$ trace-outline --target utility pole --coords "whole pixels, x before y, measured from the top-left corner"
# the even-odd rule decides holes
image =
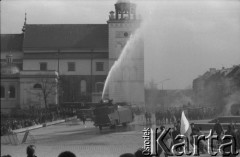
[[[93,76],[93,65],[92,67],[93,61],[93,54],[94,50],[92,48],[91,51],[91,72],[90,85],[90,91],[91,89],[90,94],[90,98],[92,102],[92,98],[93,94],[92,95],[93,91],[93,84],[92,86],[93,82],[92,83],[93,79],[92,76],[93,78],[92,74]]]
[[[60,49],[57,50],[58,55],[57,59],[58,61],[58,65],[57,70],[58,74],[57,83],[57,92],[58,104],[60,104],[60,100],[59,87],[60,74],[59,73],[60,69],[59,68],[60,64],[59,63],[60,53]]]
[[[60,53],[60,49],[58,49],[58,76],[59,74],[59,63]]]

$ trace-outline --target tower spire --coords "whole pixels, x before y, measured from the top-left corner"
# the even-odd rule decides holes
[[[24,25],[26,25],[27,18],[27,14],[25,10],[25,18]]]
[[[22,29],[23,34],[24,33],[26,29],[27,19],[27,14],[25,10],[25,16],[24,25]]]

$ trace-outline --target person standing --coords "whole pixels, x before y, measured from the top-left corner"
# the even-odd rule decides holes
[[[146,124],[148,124],[148,112],[145,112],[145,116]]]
[[[148,114],[148,119],[150,126],[151,124],[151,119],[152,117],[150,111]]]
[[[82,113],[81,116],[81,120],[83,123],[84,126],[85,124],[86,119],[85,114]]]
[[[169,149],[171,145],[171,136],[169,132],[167,135],[166,133],[166,135],[163,140],[163,141]],[[164,156],[167,157],[168,157],[168,154],[163,150],[161,146],[158,145],[157,149],[158,157],[160,157],[163,152],[164,152]],[[163,131],[167,131],[165,130],[165,126],[161,126],[160,129],[160,131],[157,135],[157,137],[159,137]]]
[[[231,146],[227,146],[223,151],[224,152],[230,152],[230,155],[223,154],[222,157],[235,157],[237,156],[236,151],[237,147],[236,142],[238,141],[232,142],[233,145]],[[233,129],[232,126],[233,125],[228,125],[228,129],[225,134],[226,135],[231,135],[235,141],[236,139],[237,141],[237,137],[236,134]],[[223,140],[223,143],[227,143],[231,142],[232,139],[227,139]],[[235,149],[233,153],[231,150],[231,147]]]
[[[60,157],[76,157],[76,156],[73,152],[69,151],[65,151],[61,153],[57,156]]]
[[[221,135],[224,134],[224,131],[222,126],[219,121],[219,120],[218,118],[214,126],[213,131],[212,133],[216,132],[218,141],[218,144],[222,143],[221,142]]]
[[[34,145],[29,145],[26,150],[27,156],[28,157],[37,157],[35,154],[35,152],[36,146]]]

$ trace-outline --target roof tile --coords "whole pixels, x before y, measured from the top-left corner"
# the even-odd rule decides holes
[[[26,29],[25,34],[23,48],[78,48],[103,48],[108,49],[108,25],[106,24],[28,24],[30,25],[26,25]]]
[[[23,38],[23,34],[1,34],[1,52],[6,51],[8,52],[13,51],[22,51]]]

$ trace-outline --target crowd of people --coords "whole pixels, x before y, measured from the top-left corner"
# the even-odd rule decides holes
[[[17,115],[11,114],[11,116],[2,118],[1,123],[1,136],[5,135],[12,132],[14,130],[28,127],[36,125],[43,124],[49,122],[56,121],[54,120],[64,119],[68,117],[71,117],[76,115],[76,111],[70,108],[57,108],[49,109],[37,109],[31,108],[27,110],[24,110],[24,115]]]
[[[176,119],[181,119],[182,110],[184,109],[181,108],[169,108],[166,110],[157,110],[155,113],[155,120],[157,125],[164,124],[172,124],[176,122],[178,120]],[[216,113],[214,108],[207,109],[203,108],[189,108],[184,110],[187,117],[188,117],[189,120],[212,119],[210,118],[216,117]],[[145,115],[146,122],[150,122],[151,120],[151,114],[150,112],[146,112]]]
[[[55,110],[42,110],[32,111],[32,114],[30,114],[29,119],[19,120],[15,120],[7,121],[6,126],[12,130],[20,128],[34,125],[43,123],[61,118],[65,118],[69,116],[73,116],[77,113],[74,109],[59,108]],[[170,108],[165,111],[155,111],[156,125],[160,127],[160,131],[157,135],[159,136],[165,129],[165,126],[172,126],[166,124],[173,124],[170,131],[164,139],[166,144],[170,147],[175,144],[183,142],[180,140],[175,140],[176,136],[180,134],[180,130],[181,124],[179,120],[182,112],[176,108]],[[236,139],[236,144],[233,146],[240,150],[240,128],[234,124],[229,124],[226,132],[218,120],[217,121],[213,128],[212,127],[213,132],[211,133],[216,134],[220,137],[224,135],[230,135]],[[214,113],[213,115],[214,109],[202,111],[201,110],[197,111],[192,109],[188,109],[186,113],[187,113],[188,119],[194,120],[207,118],[211,118],[216,115]],[[186,149],[189,149],[190,145],[194,147],[194,135],[204,135],[201,128],[198,127],[191,123],[191,129],[190,142]],[[132,153],[123,153],[118,157],[141,157],[145,156],[143,153],[144,150],[141,148]],[[208,146],[206,140],[200,140],[199,145],[199,151],[204,154],[208,152]],[[27,157],[36,157],[35,152],[36,147],[33,145],[31,145],[26,148]],[[60,157],[76,157],[75,153],[68,151],[64,151],[57,156]],[[152,118],[152,114],[149,112],[145,112],[146,123],[151,123]],[[215,144],[216,147],[224,143],[229,143],[229,140],[223,140],[220,138],[218,138]],[[162,148],[159,145],[157,149],[159,157],[162,153],[166,157],[168,156]],[[142,110],[136,110],[136,112],[142,112]],[[230,157],[236,157],[232,153]],[[5,155],[4,157],[12,157],[9,155]],[[2,133],[2,124],[1,126],[1,135]]]

